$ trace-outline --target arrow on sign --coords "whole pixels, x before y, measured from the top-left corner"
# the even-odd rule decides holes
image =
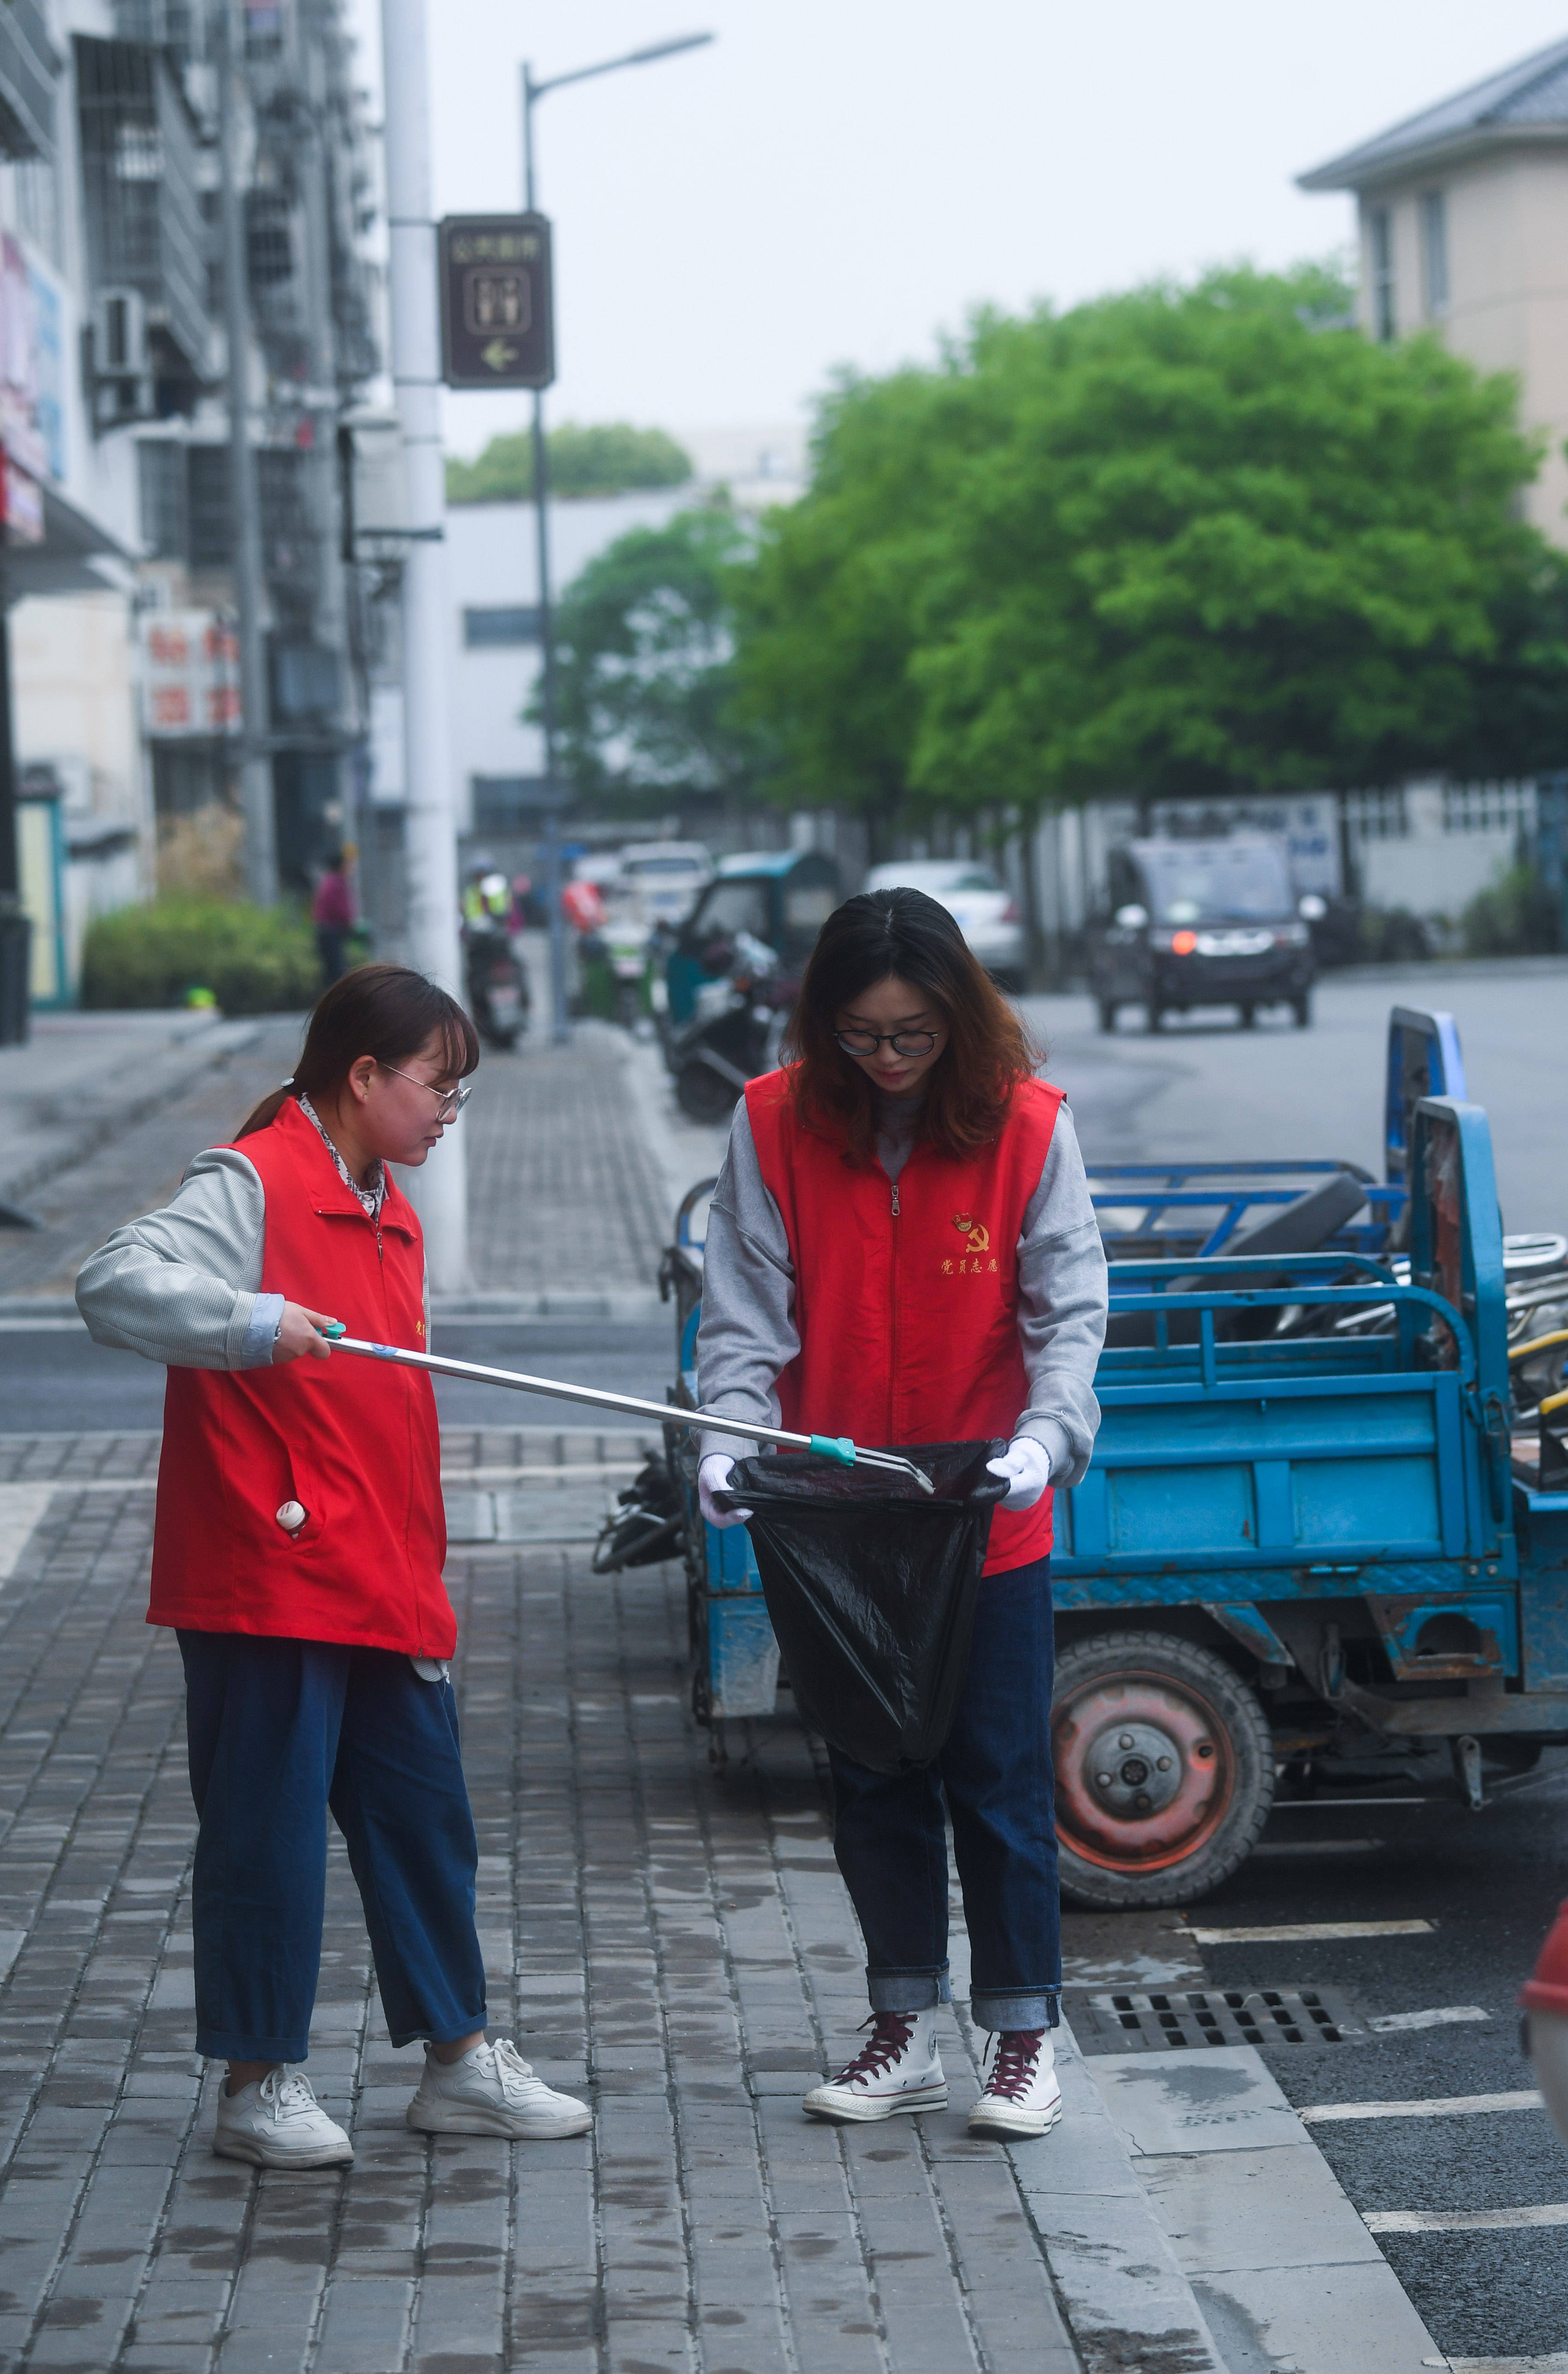
[[[518,349],[498,337],[493,339],[481,350],[480,358],[487,367],[499,373],[505,370],[517,360]]]

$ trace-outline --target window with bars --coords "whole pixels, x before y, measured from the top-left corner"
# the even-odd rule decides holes
[[[183,560],[188,557],[189,527],[185,446],[177,441],[144,440],[138,443],[138,461],[141,536],[153,557]]]
[[[1443,820],[1444,832],[1528,832],[1534,829],[1536,818],[1535,784],[1529,782],[1508,781],[1479,783],[1444,783],[1443,791]]]
[[[1347,821],[1351,834],[1361,841],[1403,839],[1409,836],[1409,821],[1404,786],[1396,786],[1348,792],[1344,796]]]
[[[463,613],[465,647],[475,649],[536,644],[541,640],[541,614],[537,605],[466,607]]]
[[[227,445],[207,444],[186,447],[189,464],[189,559],[195,570],[222,570],[231,565],[233,554],[230,450]]]
[[[1423,193],[1420,206],[1421,221],[1423,309],[1426,320],[1437,322],[1448,314],[1450,291],[1445,194],[1441,189]]]
[[[1368,219],[1368,236],[1372,281],[1373,318],[1374,335],[1381,343],[1392,343],[1397,335],[1397,297],[1392,213],[1386,206],[1372,208]]]
[[[197,128],[168,53],[151,43],[77,36],[74,42],[89,274],[95,289],[127,285],[139,290],[147,301],[149,322],[165,351],[159,376],[198,379],[205,362],[208,328],[205,225],[198,184]]]

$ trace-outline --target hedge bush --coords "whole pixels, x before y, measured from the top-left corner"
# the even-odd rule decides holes
[[[1528,864],[1515,864],[1468,903],[1461,919],[1466,954],[1473,956],[1554,953],[1559,946],[1559,918],[1555,899],[1539,875]]]
[[[322,985],[320,962],[310,926],[297,911],[183,896],[168,897],[98,918],[88,929],[84,948],[81,1005],[93,1009],[166,1008],[183,1005],[193,990],[209,990],[226,1015],[294,1011],[312,1005]]]

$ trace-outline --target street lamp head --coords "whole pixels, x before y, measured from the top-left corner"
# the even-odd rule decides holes
[[[589,66],[536,81],[530,65],[525,65],[523,71],[525,100],[529,104],[554,89],[625,68],[662,60],[666,57],[709,44],[717,38],[713,33],[706,31],[668,40]]]
[[[713,32],[703,32],[676,38],[656,45],[637,51],[630,54],[625,62],[628,65],[647,63],[711,43],[717,38]]]

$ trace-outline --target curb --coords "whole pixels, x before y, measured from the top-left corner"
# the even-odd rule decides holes
[[[248,1048],[273,1017],[218,1021],[199,1032],[182,1035],[141,1076],[137,1092],[112,1104],[106,1099],[84,1124],[51,1150],[0,1179],[0,1200],[25,1207],[27,1197],[51,1179],[82,1162],[112,1136],[151,1116],[188,1087],[200,1075],[225,1057]]]
[[[1053,2144],[1006,2145],[1020,2191],[1052,2274],[1065,2321],[1088,2374],[1229,2374],[1191,2283],[1182,2270],[1148,2192],[1065,2018],[1055,2035],[1057,2074],[1063,2095],[1063,2117]]]

